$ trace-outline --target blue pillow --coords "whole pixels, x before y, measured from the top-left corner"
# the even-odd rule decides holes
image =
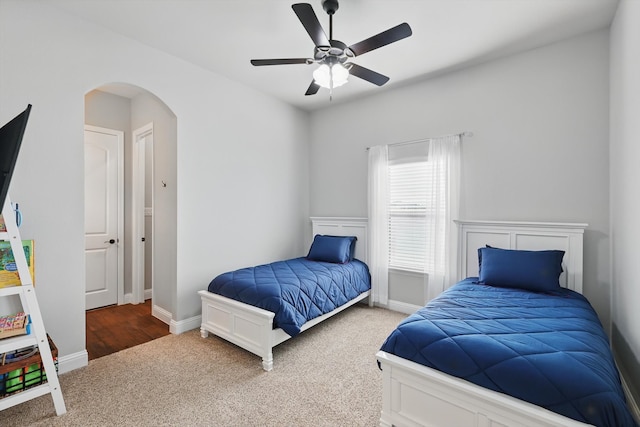
[[[479,248],[478,251],[478,264],[479,266],[478,271],[478,275],[480,275],[482,268],[482,253],[480,249],[482,249],[483,248]],[[488,245],[484,246],[487,248],[493,248],[492,246]]]
[[[558,290],[560,288],[559,277],[563,270],[561,265],[564,254],[562,250],[527,251],[521,250],[512,250],[493,248],[479,248],[479,255],[482,264],[480,274],[479,283],[499,287],[509,287],[541,292]]]
[[[356,237],[354,236],[340,236],[316,235],[307,256],[307,259],[326,262],[337,263],[346,263],[352,260],[354,256]]]

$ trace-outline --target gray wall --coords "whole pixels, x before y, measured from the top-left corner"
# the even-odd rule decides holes
[[[177,118],[167,106],[151,94],[145,93],[132,98],[132,131],[153,122],[153,158],[154,180],[145,182],[152,185],[154,197],[153,214],[155,225],[155,229],[151,239],[147,241],[145,254],[148,260],[153,248],[155,255],[152,274],[155,288],[153,292],[153,304],[175,315],[176,311],[176,291],[177,283],[176,258],[177,234],[176,230],[177,218],[177,163],[176,159],[177,145]],[[150,206],[149,202],[145,202],[145,206]],[[146,169],[147,174],[152,171]],[[163,186],[163,180],[167,185]]]
[[[166,261],[175,270],[173,313],[175,322],[188,321],[201,313],[197,294],[215,275],[228,269],[302,254],[309,214],[308,183],[308,114],[240,84],[72,16],[42,2],[2,0],[0,19],[0,51],[2,55],[0,122],[6,122],[31,103],[33,107],[11,188],[12,197],[20,202],[25,218],[21,231],[24,238],[36,240],[38,245],[37,290],[45,323],[60,352],[61,365],[82,363],[82,354],[85,350],[84,253],[84,160],[83,135],[85,94],[106,83],[121,82],[144,88],[162,100],[177,116],[176,176],[168,185],[175,185],[175,224],[176,242],[171,249],[182,256]]]
[[[604,324],[609,325],[609,215],[608,206],[609,178],[608,155],[608,31],[600,31],[407,86],[382,92],[378,95],[343,105],[336,105],[312,114],[311,123],[311,215],[367,216],[367,146],[411,140],[471,130],[475,136],[463,140],[461,218],[476,219],[587,222],[589,226],[585,234],[585,294],[592,302]],[[326,122],[337,128],[327,135]]]
[[[611,215],[612,300],[613,346],[621,369],[630,383],[636,402],[640,402],[640,312],[637,305],[640,300],[640,287],[636,266],[640,257],[640,199],[639,195],[640,171],[638,164],[640,157],[640,145],[637,140],[640,133],[640,122],[637,115],[640,110],[640,56],[637,51],[640,38],[640,2],[623,0],[620,4],[611,28],[611,119],[610,123]]]
[[[85,123],[89,125],[124,131],[125,146],[130,146],[131,134],[131,100],[128,98],[107,93],[98,90],[94,90],[86,94],[85,99]]]

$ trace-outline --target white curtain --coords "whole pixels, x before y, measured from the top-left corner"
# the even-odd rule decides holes
[[[369,227],[369,265],[372,282],[372,290],[373,302],[386,305],[388,301],[388,278],[389,244],[388,203],[389,192],[388,173],[388,145],[382,145],[369,148],[368,167],[368,205]]]
[[[432,165],[430,169],[432,190],[427,201],[427,211],[433,215],[427,215],[427,243],[425,265],[425,271],[428,276],[428,299],[435,297],[447,287],[454,283],[456,277],[455,264],[457,245],[457,229],[453,220],[458,218],[459,213],[460,185],[460,143],[462,138],[458,135],[439,138],[429,140],[428,162]]]

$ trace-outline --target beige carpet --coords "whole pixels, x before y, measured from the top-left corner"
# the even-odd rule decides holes
[[[375,354],[386,337],[406,315],[378,308],[371,308],[358,304],[275,348],[273,372],[262,371],[260,358],[216,337],[201,338],[198,331],[169,336],[111,355],[91,361],[87,367],[61,375],[60,381],[68,413],[57,418],[50,395],[44,396],[0,412],[0,426],[302,426],[377,426],[381,407],[381,372],[376,365]]]

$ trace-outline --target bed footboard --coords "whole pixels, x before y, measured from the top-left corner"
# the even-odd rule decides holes
[[[291,337],[280,328],[273,329],[274,313],[209,292],[205,290],[198,291],[202,301],[201,337],[206,338],[211,333],[237,345],[245,350],[262,357],[262,366],[265,371],[273,370],[273,348]],[[370,291],[365,291],[357,297],[332,311],[309,321],[302,326],[301,332],[306,330],[370,296]]]
[[[583,427],[587,425],[515,398],[476,385],[382,351],[375,354],[383,372],[383,404],[380,421],[380,427],[390,427],[395,425],[410,426],[439,426],[443,427],[458,426],[481,427],[485,426],[504,427],[516,425],[526,427]]]
[[[272,348],[278,343],[274,343],[273,324],[274,313],[202,290],[198,292],[202,301],[202,312],[201,335],[205,339],[210,332],[251,352],[262,357],[263,370],[270,371],[273,367],[273,357]]]

